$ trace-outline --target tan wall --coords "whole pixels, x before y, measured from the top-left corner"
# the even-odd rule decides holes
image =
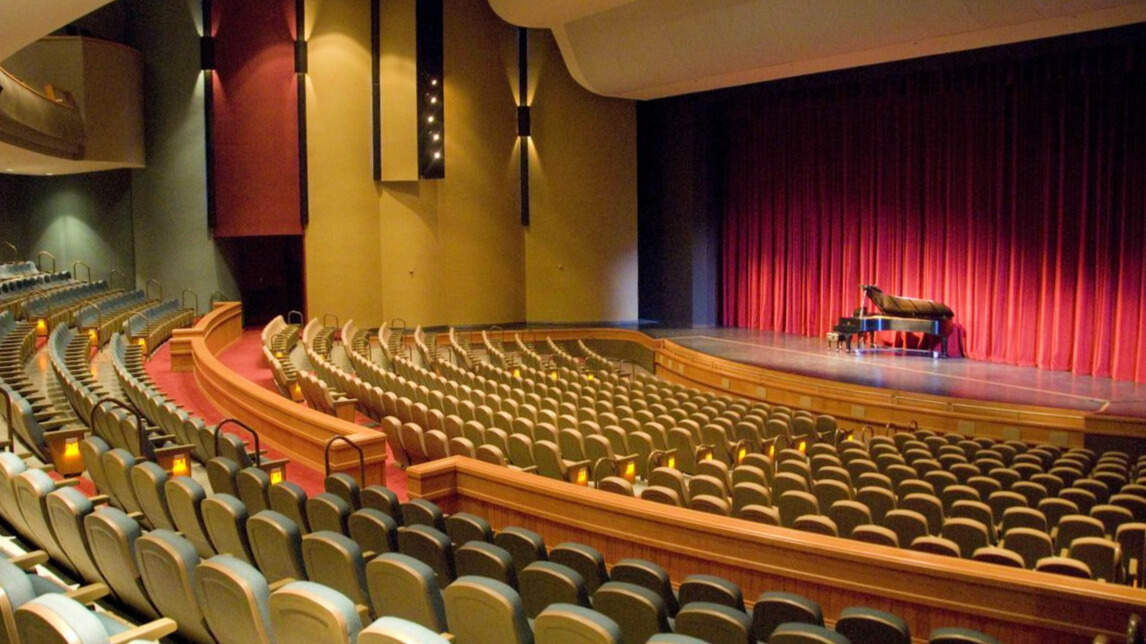
[[[587,91],[571,78],[550,31],[530,30],[531,151],[531,224],[526,235],[526,268],[527,320],[535,322],[630,321],[637,319],[637,250],[636,107],[633,101],[601,97]]]
[[[313,0],[307,3],[308,24],[313,25],[309,34],[307,89],[307,130],[310,218],[305,238],[307,314],[312,317],[334,312],[344,321],[351,317],[363,326],[382,323],[380,230],[378,196],[372,177],[372,109],[369,3],[337,0]]]
[[[367,327],[398,316],[411,324],[488,324],[530,320],[630,320],[636,318],[636,199],[634,103],[591,96],[570,80],[552,40],[546,40],[534,121],[539,160],[534,162],[534,224],[527,234],[519,222],[516,117],[516,29],[497,18],[485,0],[448,0],[445,9],[445,73],[444,87],[446,180],[373,183],[371,179],[370,46],[369,3],[309,0],[308,132],[311,218],[306,235],[308,309],[311,316],[331,311]],[[547,270],[546,252],[556,254],[566,271]]]

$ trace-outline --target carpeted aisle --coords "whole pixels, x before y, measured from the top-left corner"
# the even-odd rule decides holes
[[[223,416],[200,389],[192,373],[171,371],[170,346],[165,344],[153,353],[146,365],[147,370],[158,388],[182,406],[202,417],[210,425],[223,420]],[[270,370],[264,363],[259,329],[246,329],[240,340],[225,350],[218,356],[220,361],[242,377],[277,393]],[[323,492],[324,472],[313,470],[299,463],[293,462],[287,468],[287,478],[304,488],[309,496]],[[386,470],[387,486],[403,500],[407,498],[406,474],[397,466],[392,458],[388,458]],[[269,458],[282,458],[282,454],[264,445]],[[358,415],[359,424],[369,421],[364,416]],[[240,437],[249,442],[250,437],[237,432]]]

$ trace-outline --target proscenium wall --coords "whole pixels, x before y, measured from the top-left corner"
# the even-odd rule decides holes
[[[636,229],[635,104],[593,96],[572,82],[550,36],[536,37],[537,92],[534,98],[534,222],[527,232],[520,224],[516,122],[516,29],[497,18],[484,0],[451,0],[445,4],[444,24],[445,180],[373,183],[371,169],[370,4],[309,0],[308,147],[311,220],[306,235],[308,316],[335,313],[364,327],[400,317],[412,325],[486,324],[528,321],[631,320],[636,318]]]
[[[634,321],[638,317],[636,102],[593,95],[572,79],[550,31],[530,30],[529,49],[531,116],[530,159],[531,222],[525,235],[527,320],[534,322]]]

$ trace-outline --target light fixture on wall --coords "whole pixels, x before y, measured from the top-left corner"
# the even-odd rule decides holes
[[[421,125],[418,143],[419,175],[420,179],[440,179],[445,177],[445,138],[443,32],[443,0],[417,0],[415,8],[418,108],[418,118]]]
[[[294,42],[294,70],[296,74],[304,75],[308,73],[308,48],[306,40],[300,38]]]
[[[215,68],[215,38],[209,35],[205,35],[200,38],[200,67],[202,71],[212,72]]]
[[[529,140],[531,136],[531,116],[528,93],[528,32],[526,28],[518,27],[518,77],[519,103],[517,117],[517,132],[519,139],[520,177],[520,218],[522,226],[528,226],[530,222],[529,169]]]

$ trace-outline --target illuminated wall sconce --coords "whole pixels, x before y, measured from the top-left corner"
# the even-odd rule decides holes
[[[200,39],[200,69],[204,71],[213,71],[215,68],[215,38],[211,36],[202,36]]]
[[[529,168],[529,139],[531,135],[531,115],[528,97],[528,31],[523,27],[518,27],[518,77],[519,103],[517,117],[517,131],[519,139],[520,174],[520,220],[522,226],[528,226],[530,221]]]
[[[308,46],[306,40],[299,39],[294,42],[294,67],[295,73],[300,75],[308,73]]]

